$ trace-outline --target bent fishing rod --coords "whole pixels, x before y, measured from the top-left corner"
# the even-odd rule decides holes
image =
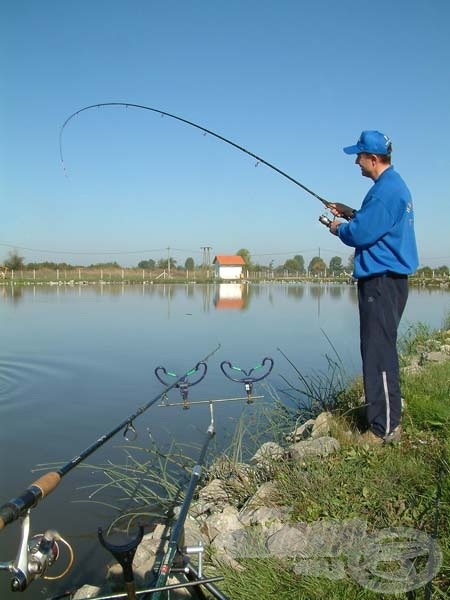
[[[349,220],[353,213],[353,209],[341,203],[330,202],[287,173],[263,158],[229,139],[203,126],[184,118],[162,110],[144,105],[124,102],[104,102],[83,107],[72,114],[65,120],[60,130],[59,141],[60,157],[63,168],[65,171],[65,166],[62,147],[62,139],[65,128],[72,119],[83,112],[96,108],[109,107],[120,107],[141,109],[155,113],[175,120],[195,128],[233,147],[257,160],[256,166],[260,163],[265,165],[298,186],[321,202],[327,208],[336,210],[337,216],[341,216]],[[319,219],[324,225],[329,226],[324,220]]]
[[[0,530],[24,515],[57,487],[63,477],[102,446],[121,430],[125,430],[124,435],[129,431],[135,433],[133,422],[146,411],[160,400],[163,394],[159,394],[141,407],[115,427],[106,433],[59,469],[45,474],[35,481],[19,496],[0,506]],[[187,377],[197,372],[200,368],[205,366],[207,360],[220,349],[220,343],[217,347],[191,369],[181,376],[164,390],[165,393],[185,382]]]

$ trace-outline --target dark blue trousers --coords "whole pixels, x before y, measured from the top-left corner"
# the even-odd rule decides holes
[[[358,297],[360,321],[360,345],[363,369],[364,388],[366,401],[366,416],[369,427],[378,437],[385,437],[401,423],[401,396],[399,378],[399,369],[397,349],[397,330],[408,298],[408,279],[406,275],[384,274],[358,280]]]

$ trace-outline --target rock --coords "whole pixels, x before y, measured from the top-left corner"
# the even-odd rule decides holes
[[[308,540],[307,536],[308,524],[300,522],[294,525],[285,525],[275,533],[269,536],[266,542],[267,549],[270,555],[278,558],[293,557],[303,557],[308,556],[307,552]]]
[[[291,433],[286,436],[286,441],[291,442],[296,442],[307,436],[315,423],[315,419],[310,419],[298,427]]]
[[[250,508],[255,508],[263,506],[272,506],[276,505],[276,499],[278,495],[277,487],[274,482],[269,481],[260,485],[253,496],[250,498],[246,504],[246,507]]]
[[[444,352],[438,351],[431,351],[433,352],[428,352],[425,359],[432,362],[441,363],[445,361],[449,359],[448,358],[447,356]]]
[[[185,522],[184,531],[184,546],[196,546],[200,543],[205,544],[204,536],[202,535],[201,530],[200,524],[197,520],[192,517],[188,515]]]
[[[228,503],[228,494],[222,481],[218,479],[214,479],[199,491],[199,501],[208,504],[208,510],[213,512],[222,510],[224,506]]]
[[[419,357],[413,357],[408,365],[407,365],[401,369],[403,373],[410,374],[414,374],[418,373],[422,371],[422,367],[421,358]]]
[[[74,600],[76,600],[88,598],[96,598],[100,592],[101,588],[94,586],[88,585],[84,585],[76,591],[75,595],[73,597]]]
[[[283,448],[274,442],[267,442],[262,445],[251,459],[250,462],[251,464],[264,465],[270,465],[274,462],[278,462],[284,458],[285,452]]]
[[[330,435],[331,425],[333,421],[333,415],[329,412],[321,412],[317,417],[314,422],[311,434],[311,438],[316,438]]]
[[[154,531],[144,536],[136,551],[133,562],[133,567],[138,569],[145,565],[148,567],[149,563],[151,564],[154,560],[156,552],[157,552],[167,539],[170,533],[170,529],[159,523]]]
[[[239,514],[239,519],[244,526],[259,525],[264,533],[269,532],[271,534],[283,527],[284,523],[288,518],[291,511],[291,507],[261,507],[257,508],[244,508]]]
[[[197,500],[190,505],[189,511],[190,515],[194,518],[199,519],[205,518],[210,509],[211,503],[203,500]]]
[[[244,527],[238,517],[238,510],[232,506],[226,506],[221,513],[216,513],[207,518],[202,527],[202,532],[206,534],[210,541],[212,541],[216,538],[218,534],[232,531],[236,531]]]
[[[224,563],[237,570],[242,571],[243,567],[236,561],[236,557],[242,557],[247,555],[246,546],[248,535],[243,528],[242,529],[235,531],[224,532],[217,535],[211,545],[213,552],[212,558],[215,562]]]
[[[324,457],[332,453],[339,451],[340,447],[339,441],[332,437],[326,436],[315,439],[298,442],[289,448],[292,458],[298,461],[304,461],[309,457]]]

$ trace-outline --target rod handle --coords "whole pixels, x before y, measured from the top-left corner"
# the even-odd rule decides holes
[[[55,471],[47,473],[42,476],[31,485],[37,487],[42,490],[42,498],[46,496],[54,490],[58,485],[61,479],[61,475]]]
[[[10,523],[16,520],[28,510],[37,505],[38,502],[54,490],[58,485],[61,479],[61,475],[57,472],[53,471],[45,474],[30,485],[21,495],[0,507],[0,530]]]

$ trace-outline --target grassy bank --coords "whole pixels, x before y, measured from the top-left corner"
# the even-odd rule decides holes
[[[181,269],[164,270],[160,269],[120,268],[109,268],[101,269],[93,267],[83,267],[67,269],[44,269],[9,271],[3,279],[0,272],[0,286],[16,285],[58,285],[115,284],[184,283],[188,282],[205,283],[218,282],[214,274],[214,270],[212,266],[208,268],[200,268],[189,271]],[[349,273],[336,274],[328,273],[310,274],[285,271],[281,272],[266,270],[246,271],[245,282],[274,282],[351,284],[355,282]],[[440,288],[448,289],[450,285],[450,279],[448,275],[425,276],[422,274],[410,276],[409,282],[412,287]]]
[[[450,361],[433,362],[424,356],[433,356],[434,349],[450,344],[450,331],[430,332],[422,325],[407,333],[402,343],[402,364],[411,366],[402,371],[402,391],[406,401],[403,419],[404,432],[401,443],[374,448],[359,444],[356,428],[361,383],[355,382],[344,390],[338,390],[333,409],[335,416],[331,434],[341,442],[340,453],[304,464],[288,460],[275,466],[273,477],[277,491],[274,500],[278,506],[292,506],[291,523],[320,521],[341,522],[357,519],[366,522],[368,533],[376,534],[386,528],[411,528],[424,534],[426,538],[436,537],[443,554],[442,566],[432,582],[424,584],[411,591],[394,594],[389,597],[423,599],[441,599],[449,597],[450,577],[450,492],[449,471],[450,443]],[[343,568],[346,575],[333,576],[331,567],[328,576],[296,575],[293,561],[268,558],[249,558],[240,560],[243,571],[224,567],[225,580],[223,588],[234,600],[266,599],[275,598],[285,600],[300,599],[367,600],[390,596],[387,592],[379,594],[351,577],[344,557]],[[403,563],[378,564],[378,568],[401,571],[412,566],[417,570],[419,580],[427,559],[422,556]]]

